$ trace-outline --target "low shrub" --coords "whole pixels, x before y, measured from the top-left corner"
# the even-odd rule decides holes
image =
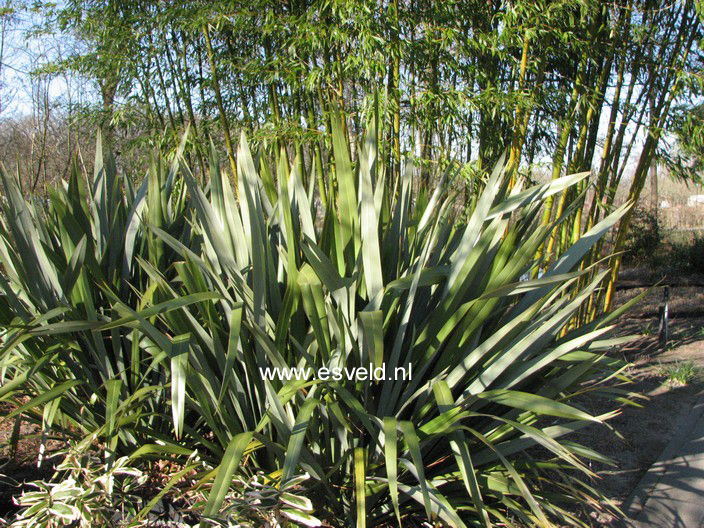
[[[282,485],[259,472],[247,481],[235,479],[219,510],[207,517],[202,515],[207,497],[195,481],[174,488],[172,479],[163,464],[156,464],[149,470],[136,467],[140,462],[123,456],[107,467],[100,455],[89,442],[84,441],[52,455],[61,459],[51,480],[24,483],[22,487],[28,489],[15,499],[20,510],[11,523],[12,527],[50,528],[60,526],[88,528],[103,526],[130,528],[146,527],[195,528],[202,522],[220,526],[244,528],[258,528],[262,526],[277,528],[291,525],[317,527],[322,523],[311,514],[313,507],[311,501],[299,494],[300,486],[309,476],[302,475]],[[202,469],[205,473],[214,469],[204,465]],[[0,518],[0,526],[11,525]]]
[[[692,239],[672,244],[669,253],[668,263],[674,270],[696,273],[704,273],[704,237],[697,236]]]
[[[657,253],[661,246],[662,242],[662,235],[657,215],[652,209],[641,206],[636,206],[632,216],[631,227],[629,231],[629,235],[624,246],[625,253],[623,258],[625,263],[654,263]]]
[[[661,365],[660,370],[661,375],[666,378],[668,383],[673,386],[686,386],[700,376],[701,372],[701,368],[697,367],[690,359],[686,361],[677,361],[673,364],[665,366]]]
[[[16,528],[33,527],[78,526],[85,528],[96,526],[126,526],[130,524],[129,519],[136,517],[143,499],[134,493],[144,486],[148,478],[142,471],[130,465],[127,456],[118,459],[107,469],[102,460],[86,449],[72,448],[60,454],[64,459],[57,467],[57,473],[50,482],[38,481],[24,485],[34,490],[22,493],[17,502],[21,509],[11,525]],[[136,523],[131,526],[142,525]]]

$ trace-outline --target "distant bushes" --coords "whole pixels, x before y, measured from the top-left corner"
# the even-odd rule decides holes
[[[625,245],[624,261],[627,263],[636,264],[645,262],[652,264],[659,248],[662,242],[662,235],[657,216],[652,210],[647,209],[642,206],[637,206],[632,217],[632,224],[629,237]]]
[[[669,252],[668,262],[671,267],[679,271],[683,271],[699,273],[704,272],[704,235],[698,235],[693,238],[686,241],[673,244]]]
[[[658,269],[681,272],[704,272],[704,233],[688,230],[679,230],[667,231],[662,228],[663,224],[653,211],[642,206],[638,206],[634,212],[630,236],[625,246],[624,262],[632,266],[645,266]]]

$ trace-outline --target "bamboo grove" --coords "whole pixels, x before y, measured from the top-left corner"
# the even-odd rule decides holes
[[[516,173],[532,179],[537,166],[546,166],[550,178],[591,170],[591,176],[577,187],[547,200],[543,213],[544,226],[569,211],[570,218],[537,251],[544,268],[615,207],[617,188],[627,186],[627,200],[638,201],[662,137],[676,114],[684,112],[699,90],[701,27],[697,2],[571,0],[530,2],[398,0],[321,0],[181,2],[71,1],[53,11],[49,31],[62,31],[83,43],[83,50],[45,68],[44,72],[74,71],[97,82],[101,100],[92,110],[110,140],[118,144],[125,125],[138,130],[141,144],[175,147],[187,124],[193,133],[192,165],[206,174],[208,138],[222,146],[236,182],[236,139],[241,130],[276,154],[285,147],[300,160],[299,173],[317,180],[322,209],[337,191],[330,133],[330,109],[341,109],[346,133],[357,138],[368,124],[377,98],[384,118],[379,131],[380,149],[389,151],[389,174],[399,177],[402,164],[411,160],[416,168],[415,187],[420,194],[432,190],[440,173],[451,162],[464,166],[460,202],[470,208],[491,169],[505,151]],[[613,240],[593,249],[588,265],[620,251],[628,235],[630,213],[623,219]],[[590,320],[596,312],[611,305],[613,284],[620,263],[617,255],[607,287],[581,316]],[[356,163],[355,143],[351,141],[350,155]]]

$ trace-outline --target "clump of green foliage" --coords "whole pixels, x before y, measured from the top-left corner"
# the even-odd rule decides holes
[[[16,502],[22,509],[11,525],[18,528],[68,526],[88,527],[93,526],[128,526],[129,520],[137,515],[141,499],[135,492],[144,487],[148,477],[141,470],[130,466],[128,457],[120,457],[107,470],[102,460],[84,449],[70,449],[64,454],[65,458],[57,467],[57,474],[53,482],[34,482],[27,485],[33,490],[23,492]],[[130,526],[139,526],[144,524],[136,523]]]
[[[292,525],[316,527],[322,523],[311,514],[313,508],[310,500],[300,495],[300,484],[309,477],[303,474],[282,485],[261,474],[254,475],[250,480],[233,479],[232,489],[224,499],[220,510],[207,518],[201,516],[204,505],[202,488],[195,483],[175,486],[174,478],[165,486],[159,485],[158,480],[172,477],[161,468],[139,468],[133,457],[120,457],[107,468],[99,452],[92,445],[89,438],[52,455],[60,459],[53,477],[47,481],[28,482],[23,486],[26,490],[14,500],[20,509],[10,526],[17,527],[50,528],[61,526],[88,528],[99,526],[130,528],[158,526],[196,527],[202,518],[216,526],[253,528],[265,525],[278,528]],[[0,518],[0,526],[8,526],[6,522]],[[204,466],[203,471],[212,471],[212,467]],[[192,459],[197,457],[195,450]]]
[[[237,491],[229,493],[224,502],[224,506],[217,516],[208,519],[218,526],[244,528],[256,528],[260,526],[269,526],[273,528],[285,527],[291,525],[300,526],[317,527],[322,525],[321,521],[312,515],[314,509],[311,500],[299,494],[300,485],[308,479],[308,475],[301,475],[288,481],[284,486],[280,486],[261,472],[247,481],[236,479],[233,482]]]
[[[697,367],[692,360],[680,361],[679,360],[674,363],[666,366],[661,366],[660,370],[663,377],[665,377],[668,383],[673,386],[687,386],[700,376],[701,372],[701,368]]]
[[[669,251],[670,256],[668,260],[670,264],[675,270],[698,273],[704,273],[704,237],[700,236],[696,236],[690,240],[673,243]]]
[[[464,223],[455,222],[450,184],[457,170],[448,168],[434,192],[419,202],[414,198],[411,171],[387,172],[390,160],[379,156],[374,123],[358,148],[354,165],[339,117],[333,120],[336,189],[320,219],[315,216],[315,179],[305,183],[298,161],[271,166],[266,150],[253,154],[242,136],[237,157],[238,189],[233,188],[213,148],[210,155],[210,181],[205,187],[196,181],[182,154],[186,140],[167,165],[156,157],[138,188],[121,176],[99,141],[92,185],[75,168],[68,182],[53,189],[47,209],[24,199],[15,178],[2,171],[5,196],[0,233],[2,340],[0,351],[1,400],[15,400],[15,412],[77,440],[89,435],[102,446],[108,472],[126,455],[135,462],[169,458],[180,464],[169,485],[192,473],[207,492],[199,510],[204,520],[218,517],[234,484],[264,474],[270,487],[285,491],[295,482],[299,516],[312,516],[335,526],[402,525],[424,519],[453,526],[504,524],[580,524],[574,505],[598,507],[598,493],[583,481],[592,474],[587,461],[601,455],[562,438],[580,427],[606,420],[611,414],[592,416],[572,400],[586,392],[612,397],[617,393],[603,383],[624,365],[606,353],[621,340],[607,338],[616,312],[575,328],[573,318],[609,272],[579,268],[583,259],[626,209],[621,208],[597,223],[533,281],[534,256],[555,225],[570,216],[569,210],[555,223],[542,225],[540,214],[544,200],[580,182],[586,175],[567,176],[525,190],[500,163],[485,180]],[[261,368],[358,368],[370,366],[388,371],[410,366],[412,378],[379,380],[263,379]]]

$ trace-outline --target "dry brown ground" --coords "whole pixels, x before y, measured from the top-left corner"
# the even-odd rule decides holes
[[[30,481],[52,477],[53,471],[53,461],[49,458],[45,457],[42,467],[38,467],[38,458],[41,442],[40,428],[36,425],[29,423],[25,420],[19,422],[19,434],[15,443],[12,438],[16,422],[14,418],[8,420],[5,416],[14,408],[10,403],[0,402],[0,517],[5,517],[17,508],[11,499],[23,489],[23,484]],[[55,440],[48,440],[47,445],[46,456],[61,447],[62,443]]]
[[[653,288],[620,322],[621,334],[644,334],[619,352],[630,364],[627,374],[634,382],[622,388],[646,396],[646,400],[638,400],[641,406],[625,406],[620,415],[608,422],[620,436],[615,435],[602,426],[587,429],[579,433],[574,439],[613,459],[617,465],[613,467],[598,463],[591,465],[601,478],[592,483],[618,506],[622,505],[651,466],[659,457],[673,436],[678,422],[685,419],[704,387],[704,377],[701,372],[689,385],[681,386],[668,382],[667,368],[691,361],[699,369],[704,369],[704,287],[696,286],[681,286],[670,288],[670,341],[666,346],[658,341],[658,309],[663,300],[663,288]],[[593,400],[586,404],[591,412],[598,414],[613,407],[613,403]],[[617,305],[647,290],[641,287],[618,292]],[[660,277],[639,273],[626,273],[625,279],[655,283]],[[593,526],[611,526],[617,521],[608,515],[592,516]],[[670,277],[668,281],[704,284],[700,277]]]

